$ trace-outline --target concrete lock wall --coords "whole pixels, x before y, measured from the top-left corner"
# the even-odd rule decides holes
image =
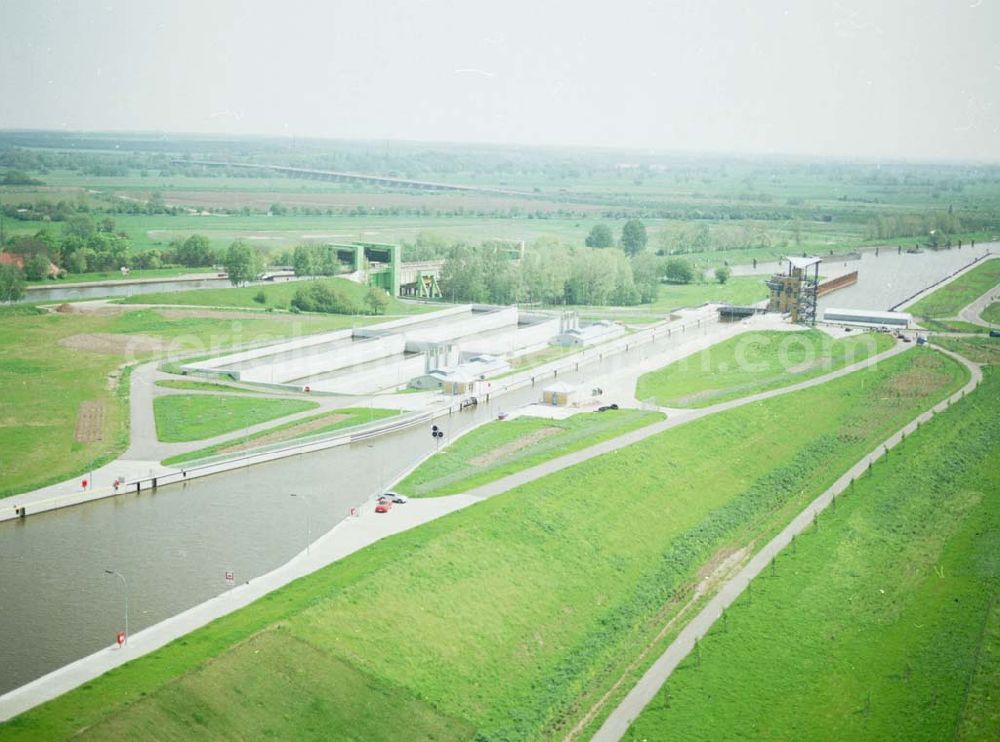
[[[351,337],[351,330],[341,330],[306,337],[273,345],[266,346],[193,363],[182,367],[186,369],[197,370],[216,371],[224,367],[287,352],[299,351],[328,343],[345,340]]]
[[[402,336],[392,335],[386,337],[370,339],[335,348],[327,352],[313,354],[298,358],[291,358],[237,372],[240,381],[257,382],[282,382],[299,379],[402,353],[404,348]]]
[[[473,305],[460,305],[426,314],[419,314],[366,327],[357,328],[353,331],[355,337],[369,337],[382,335],[389,331],[403,330],[414,326],[441,320],[451,317],[470,313]]]
[[[405,357],[401,356],[387,358],[385,364],[356,371],[347,370],[331,378],[309,383],[312,390],[319,391],[362,394],[380,391],[391,387],[406,385],[411,379],[424,373],[424,359],[419,356]]]
[[[405,332],[408,341],[412,341],[414,344],[439,343],[506,327],[516,326],[517,320],[517,307],[508,307],[494,311],[478,313],[470,313],[467,317],[460,319],[450,319],[441,325],[416,328],[412,331]]]

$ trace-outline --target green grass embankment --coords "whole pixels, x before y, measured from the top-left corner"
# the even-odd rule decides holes
[[[257,397],[219,396],[197,394],[156,396],[153,404],[156,421],[157,438],[164,442],[181,442],[205,439],[318,407],[317,403],[304,400],[282,399],[269,399]]]
[[[957,317],[962,309],[977,299],[989,290],[1000,283],[1000,259],[993,258],[984,261],[971,270],[937,289],[908,307],[906,311],[923,320],[937,320],[937,322],[921,322],[930,329],[938,329],[948,331],[983,331],[983,328],[967,323],[948,323],[941,320]]]
[[[916,414],[966,381],[965,368],[931,350],[915,349],[876,366],[820,386],[705,418],[554,474],[421,527],[382,540],[245,608],[1,726],[0,734],[9,739],[132,736],[154,729],[159,737],[224,736],[238,728],[240,736],[352,736],[358,714],[367,709],[365,736],[381,739],[404,729],[412,737],[426,736],[430,725],[439,739],[468,739],[474,730],[484,739],[559,738],[626,671],[637,655],[691,597],[701,569],[714,558],[776,531],[855,461]],[[330,703],[330,691],[341,681],[357,691],[348,704]],[[416,699],[430,721],[410,711]]]
[[[169,389],[230,393],[239,394],[251,394],[258,393],[253,390],[219,383],[200,381],[193,381],[177,379],[166,379],[155,382],[156,386]]]
[[[1000,338],[978,337],[954,337],[934,336],[933,343],[945,349],[960,353],[970,360],[978,363],[993,364],[1000,363]]]
[[[992,324],[1000,324],[1000,301],[995,301],[990,304],[987,307],[980,315],[981,319]]]
[[[366,408],[344,408],[282,424],[258,433],[233,439],[226,442],[165,459],[162,463],[168,466],[199,460],[219,455],[237,453],[268,444],[286,442],[302,438],[321,435],[343,429],[364,424],[400,414],[397,409]]]
[[[543,462],[664,419],[663,413],[634,410],[610,410],[603,413],[581,413],[563,420],[528,417],[520,417],[512,420],[491,422],[463,436],[456,442],[426,461],[397,485],[399,492],[420,497],[439,496],[464,492]]]
[[[154,305],[159,304],[253,309],[257,310],[272,309],[289,309],[291,301],[297,290],[308,287],[313,281],[290,281],[272,284],[242,287],[195,289],[184,291],[154,293],[137,295],[122,299],[123,303],[132,304]],[[368,289],[363,285],[346,279],[333,277],[316,279],[316,282],[335,288],[351,299],[359,312],[366,310],[363,299]],[[431,305],[404,303],[395,298],[390,297],[384,314],[413,314],[430,311],[438,307]],[[260,294],[265,298],[264,302],[255,301]],[[377,317],[371,317],[368,322],[378,321]]]
[[[754,739],[770,740],[825,739],[919,740],[996,739],[1000,731],[1000,602],[1000,466],[1000,369],[989,369],[981,388],[921,428],[844,494],[820,517],[818,530],[811,530],[778,557],[777,563],[754,581],[751,600],[744,595],[682,664],[635,723],[629,739],[683,740]]]
[[[636,397],[643,400],[653,399],[659,406],[678,407],[703,407],[800,382],[863,360],[889,349],[895,341],[889,334],[864,333],[835,340],[817,329],[802,332],[763,331],[739,335],[660,369],[640,376],[637,384]]]

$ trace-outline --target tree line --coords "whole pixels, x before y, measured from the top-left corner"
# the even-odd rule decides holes
[[[541,239],[526,247],[520,260],[511,260],[509,244],[487,242],[477,246],[458,244],[452,247],[442,266],[440,281],[443,297],[449,301],[499,304],[528,303],[551,305],[631,306],[656,301],[661,283],[690,283],[696,279],[695,271],[688,262],[680,258],[665,258],[644,251],[630,258],[622,249],[569,245],[550,239]],[[723,282],[729,277],[728,271],[717,279]]]

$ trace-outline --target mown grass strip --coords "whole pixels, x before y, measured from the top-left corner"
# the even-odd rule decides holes
[[[439,496],[467,491],[556,457],[575,451],[664,419],[663,413],[634,410],[610,410],[603,413],[581,413],[563,420],[527,417],[489,423],[464,436],[444,450],[426,461],[397,485],[399,492],[420,497]]]
[[[752,600],[745,594],[682,664],[635,723],[630,739],[902,739],[968,738],[995,738],[1000,717],[996,701],[998,617],[997,601],[1000,576],[1000,469],[992,464],[1000,453],[1000,372],[990,368],[980,389],[921,428],[836,501],[820,518],[818,528],[799,538],[752,586]]]
[[[242,394],[251,394],[260,393],[253,390],[221,384],[209,382],[168,379],[156,381],[155,385],[163,388],[194,391],[218,392]]]
[[[947,337],[937,336],[933,338],[933,343],[945,349],[956,352],[977,363],[994,364],[1000,363],[1000,339],[987,337],[979,338]]]
[[[821,331],[810,330],[802,332],[766,331],[742,334],[640,377],[637,384],[636,397],[643,400],[653,400],[661,406],[678,407],[702,407],[803,381],[866,359],[890,348],[895,341],[890,335],[878,333],[863,333],[835,340]]]
[[[289,309],[291,301],[297,290],[308,287],[311,281],[292,281],[280,283],[242,287],[195,289],[184,291],[139,294],[123,299],[125,304],[156,304],[238,308],[261,310],[268,309]],[[345,293],[354,303],[360,313],[364,308],[363,298],[367,287],[344,278],[316,278],[316,282],[335,288]],[[439,307],[401,302],[397,299],[390,297],[386,314],[410,314],[426,312]],[[360,316],[359,322],[376,322],[381,318]]]
[[[986,259],[984,262],[911,305],[907,311],[915,316],[927,318],[942,318],[957,317],[959,312],[990,289],[1000,283],[1000,259]]]
[[[180,442],[201,440],[318,407],[317,403],[305,400],[273,399],[250,397],[179,394],[155,397],[153,405],[158,439],[164,442]]]
[[[301,438],[318,436],[339,430],[360,425],[398,415],[398,409],[366,408],[344,408],[279,425],[261,432],[165,459],[162,463],[168,466],[205,459],[230,452],[234,448],[257,442],[265,443],[294,441]],[[330,424],[316,426],[317,421],[331,419]]]

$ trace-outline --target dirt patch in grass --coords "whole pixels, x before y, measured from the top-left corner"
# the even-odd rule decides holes
[[[667,618],[680,602],[680,598],[675,598],[663,607],[657,617],[657,621],[666,621],[654,638],[647,643],[640,653],[610,688],[601,696],[563,737],[564,742],[577,738],[585,727],[592,722],[608,702],[643,662],[646,658],[665,638],[669,633],[688,617],[701,598],[712,590],[719,587],[737,571],[750,552],[752,544],[739,549],[728,547],[719,550],[698,572],[693,594],[671,618]]]
[[[104,301],[98,302],[82,302],[74,304],[64,303],[55,307],[49,307],[50,310],[60,314],[76,314],[94,316],[107,316],[118,315],[133,308],[122,305],[118,305],[110,304]]]
[[[550,426],[539,429],[521,438],[494,449],[488,453],[469,459],[470,464],[478,467],[487,466],[509,455],[551,436],[563,432],[562,428]]]
[[[314,431],[337,423],[350,416],[338,413],[327,416],[305,423],[237,444],[219,449],[219,454],[240,452],[272,443],[280,442],[308,434]]]
[[[80,405],[78,410],[75,431],[75,441],[83,443],[89,443],[103,440],[104,404],[99,401],[84,401]]]
[[[85,333],[66,337],[59,340],[59,345],[67,348],[106,355],[116,355],[127,356],[138,353],[167,351],[171,346],[171,340],[140,334],[125,335],[110,333]]]

